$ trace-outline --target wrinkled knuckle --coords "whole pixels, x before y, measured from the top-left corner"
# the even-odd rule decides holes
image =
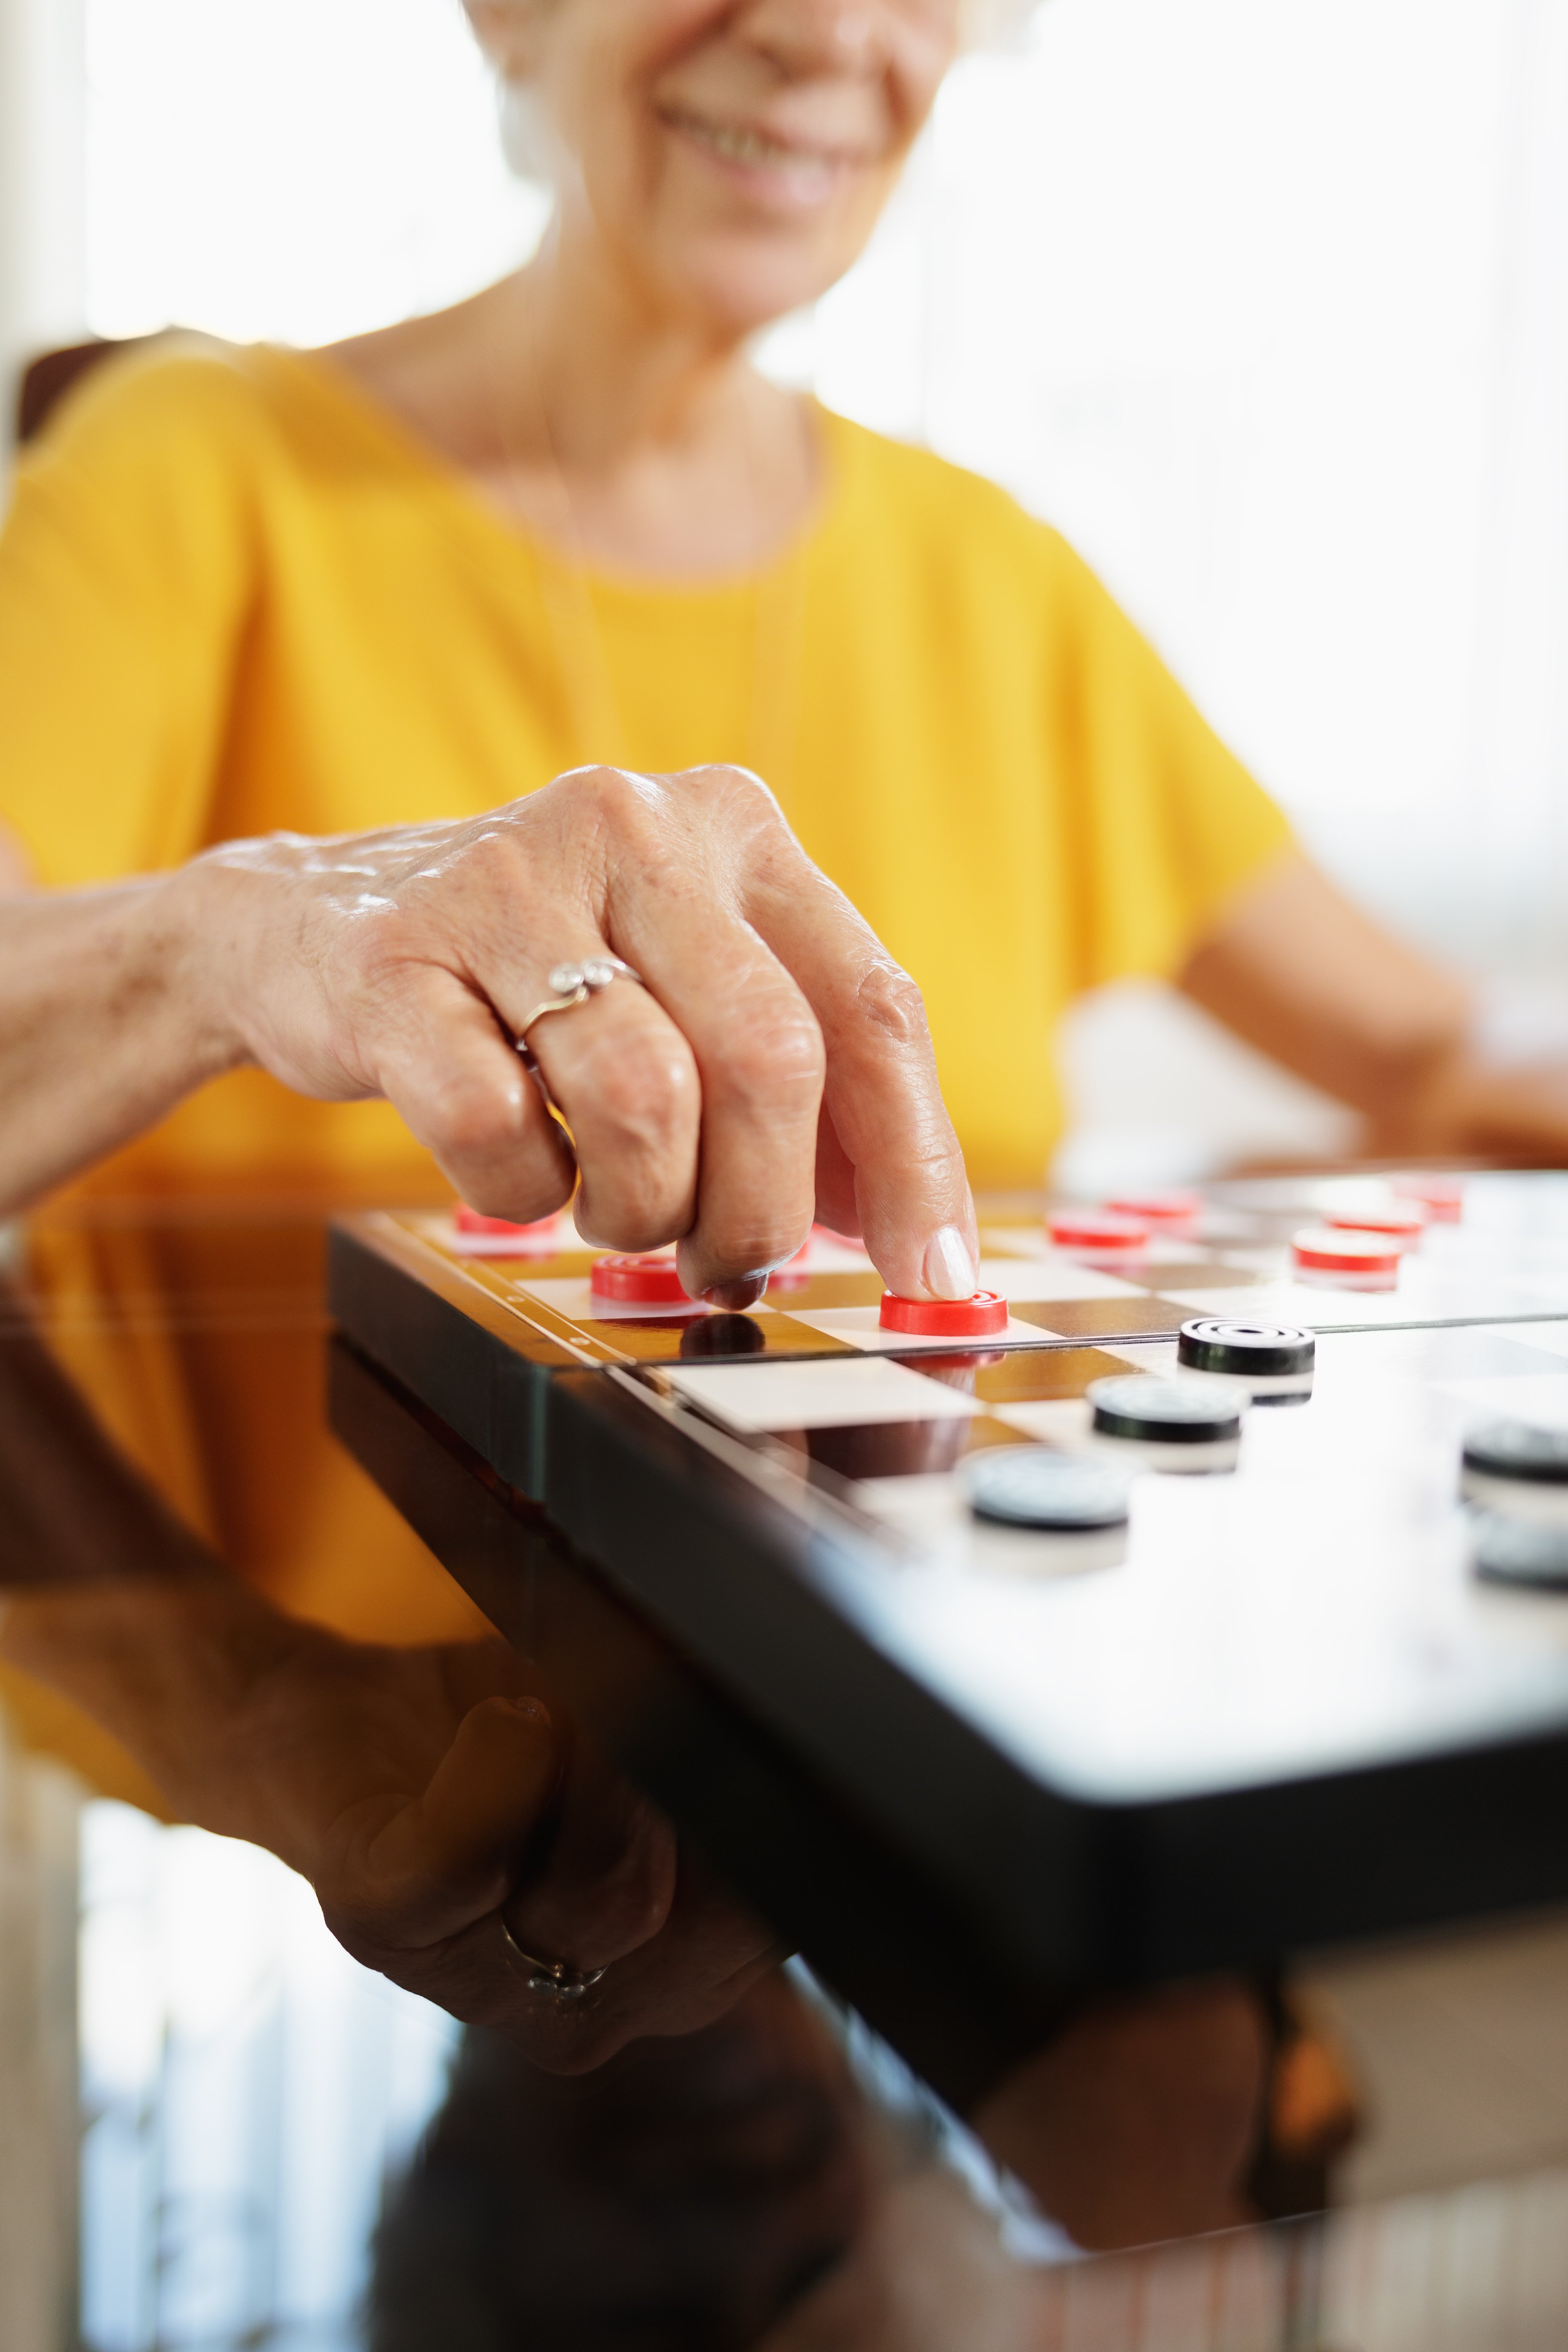
[[[728,1108],[744,1116],[793,1117],[818,1100],[826,1077],[826,1049],[820,1027],[805,1004],[747,1024],[714,1054],[710,1085]]]
[[[426,1125],[427,1143],[442,1157],[460,1161],[486,1158],[516,1142],[517,1123],[511,1106],[499,1094],[468,1085],[437,1090],[430,1103]]]
[[[931,1037],[922,992],[910,974],[889,961],[879,960],[868,966],[858,983],[856,993],[857,1007],[868,1024],[890,1045],[905,1049],[927,1046]]]
[[[620,767],[599,766],[578,771],[570,780],[575,795],[600,828],[617,835],[643,830],[649,816],[650,780]]]
[[[363,1896],[336,1895],[318,1890],[323,1919],[332,1936],[353,1958],[364,1966],[375,1968],[378,1955],[384,1955],[389,1946],[388,1925],[378,1905]]]
[[[595,1075],[595,1112],[613,1149],[620,1152],[658,1154],[665,1150],[694,1120],[696,1107],[695,1074],[689,1055],[672,1047],[663,1052],[639,1040],[637,1050],[623,1050],[605,1056]]]
[[[684,772],[679,781],[682,798],[700,810],[708,822],[746,830],[783,821],[773,790],[756,773],[747,769],[720,762]]]

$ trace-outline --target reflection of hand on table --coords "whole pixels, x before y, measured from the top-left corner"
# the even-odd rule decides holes
[[[291,1623],[217,1575],[164,1585],[130,1582],[18,1596],[0,1633],[3,1654],[82,1706],[133,1753],[180,1819],[268,1847],[311,1883],[331,1928],[358,1959],[462,2018],[509,2032],[538,2063],[564,2069],[597,2063],[634,2037],[686,2031],[719,2013],[768,1961],[768,1937],[678,1854],[669,1828],[531,1697],[511,1696],[524,1679],[521,1662],[500,1643],[423,1651],[374,1650]],[[610,1972],[575,2003],[531,1993],[501,1931],[501,1913],[524,1948]]]
[[[500,1641],[416,1651],[358,1645],[281,1615],[227,1573],[117,1454],[51,1360],[25,1334],[0,1343],[0,1654],[84,1710],[135,1758],[179,1818],[266,1846],[310,1881],[331,1928],[358,1958],[461,2017],[510,2033],[541,2063],[565,2070],[595,2064],[639,2035],[685,2032],[720,2013],[769,1961],[769,1937],[679,1854],[670,1828],[531,1689],[527,1664]],[[531,1991],[502,1930],[502,1913],[522,1948],[606,1977],[571,2004]]]

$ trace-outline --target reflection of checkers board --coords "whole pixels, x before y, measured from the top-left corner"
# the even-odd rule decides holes
[[[1479,1581],[1457,1489],[1461,1434],[1483,1414],[1568,1422],[1568,1179],[1469,1178],[1463,1224],[1431,1228],[1383,1295],[1303,1286],[1289,1274],[1289,1233],[1358,1194],[1350,1180],[1215,1188],[1196,1231],[1110,1273],[1052,1251],[1030,1223],[987,1227],[981,1282],[1008,1299],[1007,1328],[978,1343],[913,1342],[879,1328],[879,1280],[854,1247],[820,1237],[751,1314],[606,1307],[590,1288],[591,1253],[489,1259],[461,1248],[446,1219],[410,1213],[350,1218],[334,1234],[338,1426],[413,1521],[510,1636],[533,1651],[740,1884],[934,2077],[962,2089],[1076,1985],[1178,1974],[1568,1895],[1568,1596]],[[1178,1327],[1197,1315],[1304,1324],[1320,1334],[1310,1401],[1247,1412],[1235,1475],[1169,1475],[1131,1449],[1131,1528],[1115,1542],[984,1523],[971,1514],[967,1476],[983,1453],[1035,1444],[1103,1460],[1085,1391],[1106,1374],[1172,1370]]]

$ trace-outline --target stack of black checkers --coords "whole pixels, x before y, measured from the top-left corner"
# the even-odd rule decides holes
[[[1463,1444],[1461,1491],[1471,1510],[1473,1549],[1478,1571],[1491,1580],[1534,1588],[1568,1589],[1568,1430],[1502,1419],[1472,1431]]]
[[[1236,1380],[1245,1384],[1254,1403],[1302,1402],[1311,1393],[1317,1341],[1310,1331],[1296,1327],[1202,1318],[1185,1322],[1180,1331],[1177,1351],[1179,1363],[1187,1370]]]

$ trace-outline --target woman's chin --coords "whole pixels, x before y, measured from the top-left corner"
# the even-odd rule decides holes
[[[826,256],[817,248],[806,253],[788,250],[784,242],[749,237],[715,239],[702,252],[684,252],[678,268],[660,274],[681,289],[683,309],[710,321],[714,331],[728,339],[742,340],[819,299],[845,273],[858,257],[858,241],[849,249]]]

